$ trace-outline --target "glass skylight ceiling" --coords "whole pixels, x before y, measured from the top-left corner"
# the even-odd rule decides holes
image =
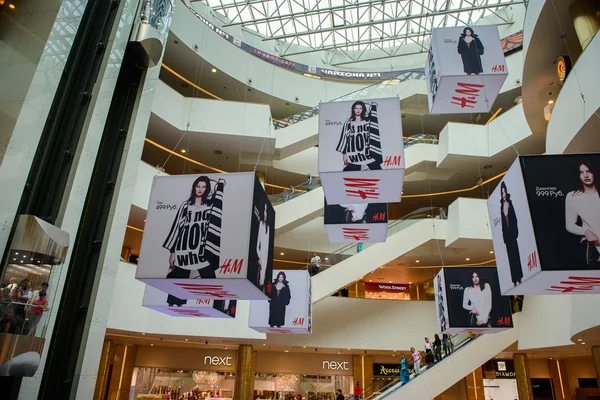
[[[364,50],[380,49],[391,56],[390,49],[413,43],[420,45],[430,35],[432,28],[445,26],[472,25],[481,18],[494,14],[500,19],[501,23],[511,23],[509,17],[501,9],[507,6],[522,3],[522,0],[402,0],[398,1],[346,0],[199,0],[225,16],[231,21],[223,27],[240,25],[262,35],[265,41],[278,40],[285,42],[280,49],[282,56],[305,53],[320,50],[332,50],[341,51],[354,60]],[[293,44],[304,46],[299,48]]]

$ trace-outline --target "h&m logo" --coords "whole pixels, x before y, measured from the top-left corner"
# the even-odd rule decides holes
[[[349,362],[325,361],[324,360],[321,367],[325,370],[349,370]]]
[[[232,357],[230,356],[226,357],[212,356],[205,356],[204,360],[204,364],[207,365],[224,365],[231,366]]]

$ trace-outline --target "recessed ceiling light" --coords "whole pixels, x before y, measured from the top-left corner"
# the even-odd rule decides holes
[[[188,340],[186,337],[185,339],[186,343]]]
[[[42,262],[38,260],[37,263],[41,263]]]
[[[579,342],[583,341],[581,340],[583,339],[578,339]]]
[[[140,334],[145,335],[145,333],[143,332]]]
[[[28,255],[23,255],[24,258],[28,257],[26,256]]]
[[[154,344],[150,344],[150,346],[154,346]]]
[[[369,280],[369,282],[372,282],[372,280]]]
[[[550,357],[549,359],[551,360],[554,359]]]
[[[183,149],[182,148],[181,153],[186,153],[186,151],[187,150]]]
[[[413,284],[413,282],[409,282],[409,286],[411,284]]]
[[[470,261],[470,258],[467,257],[465,260],[468,261]]]
[[[282,252],[279,254],[283,256],[284,254],[284,252]]]
[[[13,258],[14,261],[16,261],[16,258]]]
[[[552,104],[555,102],[553,100],[549,100],[548,103],[548,104]]]
[[[338,355],[340,355],[339,351],[337,354]]]
[[[493,254],[494,254],[494,251],[493,250],[488,253]]]
[[[21,260],[20,263],[23,263],[25,261]]]
[[[585,345],[585,342],[581,342],[582,345]]]
[[[306,346],[303,346],[303,348],[306,348]]]
[[[349,348],[346,350],[350,351],[352,349]]]
[[[227,350],[227,347],[225,347],[224,350]]]
[[[389,281],[389,283],[392,283],[392,281]]]
[[[417,260],[414,262],[418,263],[421,261]]]
[[[217,71],[217,69],[216,68],[212,68],[211,72],[212,71],[214,73],[218,72]]]
[[[15,9],[15,5],[14,4],[10,4],[7,6],[11,9]]]
[[[17,255],[20,253],[16,252],[14,253]]]
[[[264,344],[263,342],[263,346],[266,346],[265,342]]]
[[[326,257],[325,256],[325,261],[328,261],[330,259]]]

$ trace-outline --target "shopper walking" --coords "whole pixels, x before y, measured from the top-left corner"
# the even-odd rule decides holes
[[[436,363],[441,361],[442,359],[442,342],[438,334],[434,334],[434,340],[433,345],[435,360]]]
[[[453,344],[450,335],[446,334],[443,334],[442,338],[444,354],[445,357],[452,353],[453,351]]]
[[[415,374],[415,375],[419,375],[420,374],[421,356],[419,352],[413,347],[410,349],[413,360],[413,366]]]
[[[410,380],[410,373],[408,369],[408,361],[404,352],[401,356],[400,365],[400,379],[403,384],[408,383]]]
[[[336,392],[336,400],[345,400],[345,398],[343,394],[341,389],[338,388]]]
[[[424,347],[425,351],[425,360],[428,368],[431,367],[434,362],[434,358],[431,344],[428,337],[425,337],[425,343]]]
[[[354,390],[354,397],[356,400],[360,400],[361,399],[362,389],[358,381],[357,380]]]

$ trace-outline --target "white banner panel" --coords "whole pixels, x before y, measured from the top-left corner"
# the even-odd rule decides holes
[[[374,203],[344,204],[336,205],[328,204],[325,200],[324,215],[324,222],[329,241],[331,243],[362,242],[385,242],[387,235],[387,224],[388,220],[387,207],[387,203]]]
[[[259,332],[265,333],[294,334],[312,334],[312,296],[311,279],[307,270],[273,270],[273,280],[269,283],[270,301],[252,301],[250,306],[249,327]]]
[[[149,203],[136,278],[152,286],[181,299],[266,299],[266,277],[271,276],[274,239],[275,212],[254,173],[236,173],[229,174],[187,175],[155,177]]]
[[[180,317],[209,318],[234,318],[236,313],[237,300],[216,300],[206,299],[184,300],[177,298],[151,286],[146,285],[142,305],[144,307],[173,316]]]
[[[506,63],[497,27],[493,25],[486,26],[435,28],[432,33],[432,37],[425,68],[428,88],[429,112],[435,114],[489,112],[508,74]]]
[[[532,156],[522,156],[516,160],[488,200],[488,211],[502,292],[506,295],[600,293],[600,198],[598,190],[597,169],[600,165],[600,153]]]
[[[451,334],[464,333],[495,333],[513,327],[510,299],[501,295],[496,268],[492,267],[450,267],[443,268],[435,279],[434,283],[437,323],[441,333]]]
[[[405,165],[400,110],[400,102],[398,98],[379,99],[321,103],[319,117],[319,174],[324,190],[328,204],[399,202],[401,196]]]

